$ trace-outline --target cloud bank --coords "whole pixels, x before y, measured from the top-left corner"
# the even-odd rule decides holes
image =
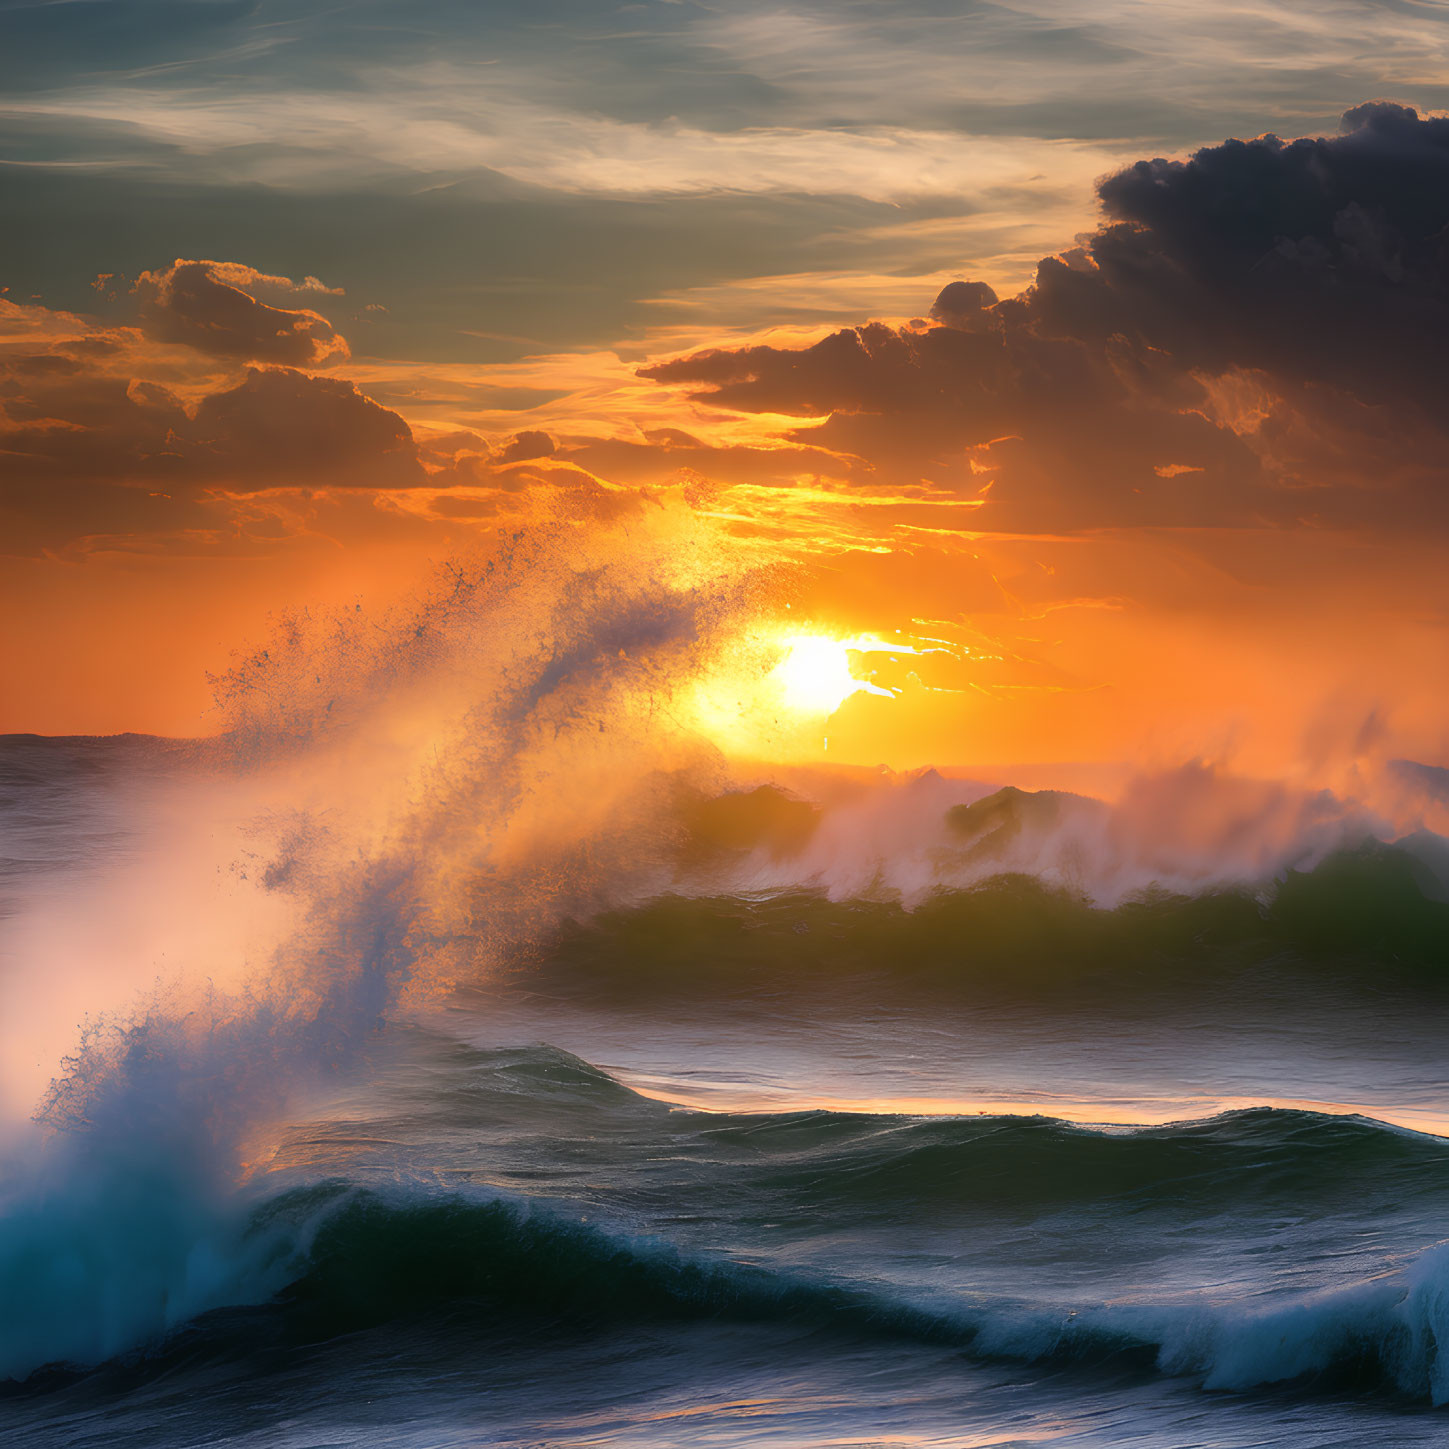
[[[242,264],[178,259],[161,272],[143,271],[132,290],[138,298],[142,331],[159,341],[184,344],[216,356],[262,361],[296,367],[318,367],[351,355],[346,341],[324,317],[309,309],[286,310],[270,306],[254,295],[262,287],[288,292],[325,290],[314,278],[299,286],[287,278],[268,276]]]
[[[518,495],[543,485],[717,488],[800,485],[964,503],[974,532],[1055,535],[1124,528],[1357,530],[1378,535],[1442,530],[1448,521],[1443,396],[1449,366],[1449,122],[1378,101],[1348,111],[1336,136],[1223,142],[1181,160],[1141,160],[1099,183],[1102,223],[1068,252],[1041,259],[1030,287],[1006,299],[977,279],[949,283],[924,316],[901,325],[863,321],[806,346],[713,347],[642,367],[641,377],[674,390],[687,417],[755,420],[749,440],[673,425],[593,438],[530,425],[487,439],[468,426],[417,434],[403,389],[389,408],[332,371],[349,360],[348,342],[328,318],[340,290],[262,272],[242,262],[180,259],[120,289],[133,314],[127,325],[93,323],[0,302],[11,339],[0,350],[0,443],[9,462],[3,487],[12,551],[63,545],[68,539],[158,527],[223,500],[280,490],[463,490],[431,511],[440,520],[489,519],[489,491]]]
[[[1285,142],[1272,135],[1205,148],[1185,161],[1143,160],[1099,184],[1105,222],[1073,251],[1041,261],[1033,286],[1005,301],[980,282],[954,282],[938,295],[930,316],[902,327],[862,323],[805,348],[710,349],[648,367],[643,374],[717,408],[810,420],[786,432],[790,442],[851,460],[844,474],[954,490],[982,498],[981,528],[1046,531],[1132,525],[1442,528],[1448,520],[1444,447],[1449,420],[1441,402],[1449,378],[1449,123],[1391,103],[1371,103],[1346,113],[1339,136]]]

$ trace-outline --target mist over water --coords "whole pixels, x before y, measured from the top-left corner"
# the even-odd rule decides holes
[[[497,556],[449,565],[393,611],[293,618],[217,682],[223,728],[209,741],[4,741],[3,1175],[0,1179],[0,1422],[36,1444],[156,1428],[157,1385],[205,1374],[221,1407],[204,1440],[178,1415],[174,1443],[241,1441],[226,1405],[247,1381],[266,1415],[393,1442],[435,1443],[470,1426],[490,1442],[678,1442],[654,1415],[688,1401],[724,1442],[829,1442],[892,1430],[928,1442],[974,1398],[980,1433],[1014,1423],[1075,1442],[1182,1442],[1183,1423],[1217,1415],[1225,1444],[1289,1414],[1306,1444],[1389,1420],[1405,1444],[1435,1432],[1420,1410],[1449,1399],[1449,1267],[1438,1245],[1449,1200],[1449,1103],[1441,1082],[1449,864],[1438,775],[1377,748],[1329,771],[1355,788],[1244,778],[1200,761],[1127,774],[1109,799],[1007,779],[802,765],[823,721],[790,716],[771,691],[776,620],[790,583],[689,516],[663,509],[607,530],[522,535]],[[847,1368],[868,1350],[915,1389],[888,1402]],[[1042,1386],[1026,1422],[1001,1408],[1004,1362]],[[662,1333],[672,1345],[622,1402],[611,1388],[618,1356],[648,1362]],[[736,1405],[754,1385],[771,1404],[747,1427]]]

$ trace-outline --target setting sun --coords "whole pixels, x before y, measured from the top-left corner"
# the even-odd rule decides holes
[[[852,695],[861,691],[888,696],[892,692],[858,677],[852,672],[850,658],[851,649],[873,646],[875,641],[857,640],[843,641],[820,635],[799,635],[785,641],[787,653],[772,673],[782,688],[784,703],[796,712],[825,716],[831,715]]]

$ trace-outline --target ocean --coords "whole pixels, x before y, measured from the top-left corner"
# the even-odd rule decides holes
[[[8,737],[0,743],[0,1103],[0,1441],[9,1446],[1078,1446],[1441,1445],[1449,1428],[1449,1092],[1443,1056],[1449,994],[1449,851],[1440,835],[1317,789],[1241,780],[1201,764],[1124,776],[1107,799],[996,776],[741,765],[617,729],[560,695],[567,668],[551,645],[516,692],[469,693],[442,730],[405,689],[387,712],[307,699],[309,728],[295,728],[296,679],[213,741]],[[587,659],[638,657],[644,645],[610,636]]]

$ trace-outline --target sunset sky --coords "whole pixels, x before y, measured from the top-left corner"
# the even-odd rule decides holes
[[[208,681],[290,609],[385,605],[440,559],[487,550],[521,527],[600,531],[656,509],[688,509],[754,556],[796,565],[787,593],[802,630],[856,646],[849,667],[874,683],[827,721],[832,759],[896,766],[1207,757],[1274,771],[1367,755],[1439,761],[1449,750],[1439,705],[1449,666],[1449,118],[1449,4],[1428,0],[896,3],[534,2],[0,1],[0,731],[209,733],[219,728]]]

